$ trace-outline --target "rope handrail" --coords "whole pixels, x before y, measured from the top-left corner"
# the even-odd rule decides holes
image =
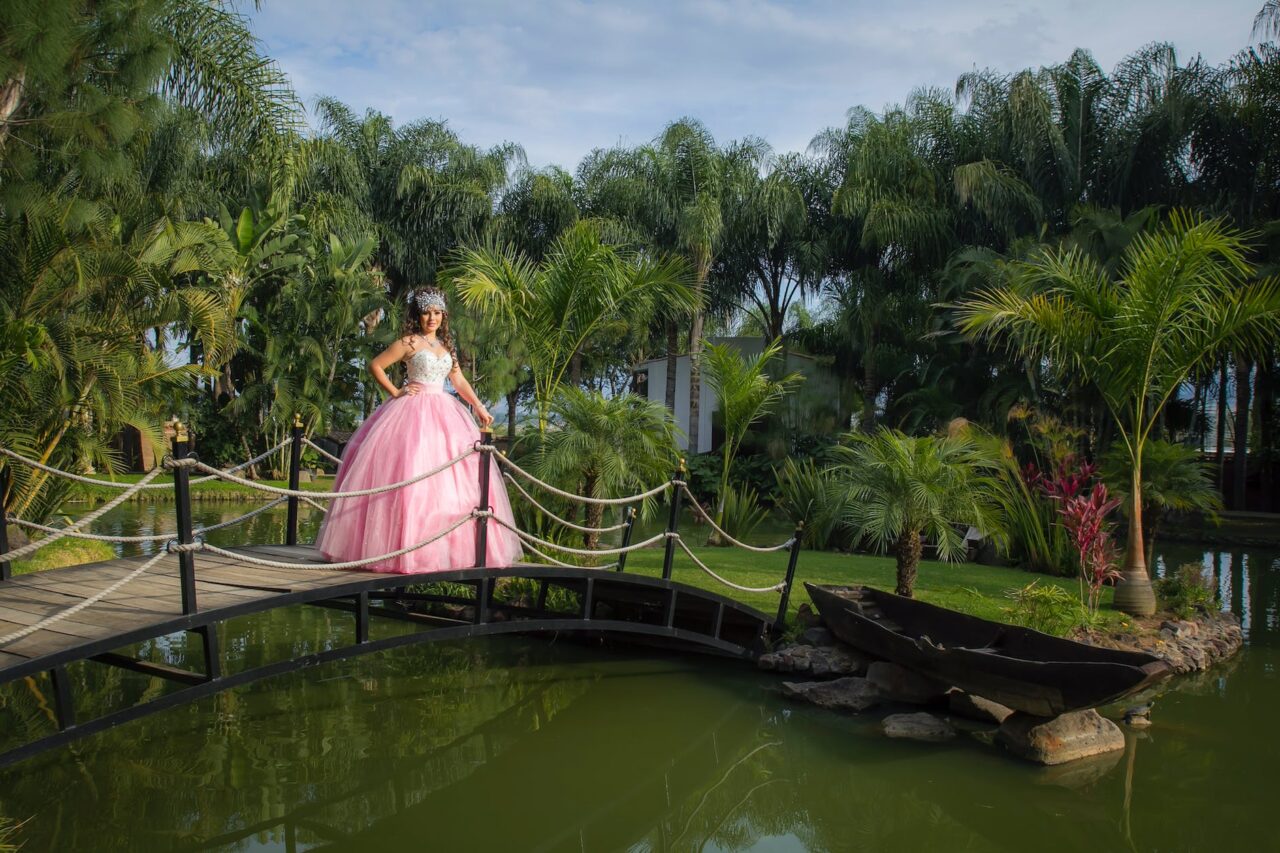
[[[309,438],[303,436],[302,443],[309,447],[336,464],[341,464],[342,460],[341,458],[329,452],[315,443]]]
[[[641,550],[667,538],[670,534],[662,532],[640,543],[624,547],[605,549],[582,549],[563,545],[540,538],[523,530],[495,515],[491,515],[491,520],[514,533],[527,543],[581,556],[617,555]]]
[[[716,573],[698,558],[684,540],[678,534],[673,537],[679,546],[700,569],[713,578],[723,584],[737,590],[750,593],[783,592],[786,588],[786,582],[781,582],[768,587],[756,588],[743,586],[730,581]]]
[[[68,608],[44,618],[34,623],[0,638],[0,648],[69,617],[100,601],[143,574],[161,559],[167,555],[167,551],[160,551],[138,567],[104,589]]]
[[[538,478],[518,465],[491,445],[481,448],[482,452],[490,452],[503,464],[534,484],[558,496],[583,503],[603,505],[624,505],[641,501],[659,494],[672,486],[672,481],[667,481],[643,493],[621,498],[596,498],[578,495],[560,489]]]
[[[492,517],[492,512],[473,510],[460,518],[448,527],[426,539],[409,546],[377,556],[348,561],[321,564],[288,562],[278,561],[255,557],[243,553],[231,551],[203,542],[195,542],[188,546],[176,546],[173,551],[205,551],[240,561],[274,568],[295,569],[317,571],[343,570],[361,567],[416,551],[443,538],[467,522],[480,517]]]
[[[162,469],[157,467],[144,475],[142,479],[95,511],[84,516],[65,528],[61,528],[58,533],[30,543],[0,555],[0,562],[9,562],[34,552],[66,536],[79,532],[81,528],[85,527],[133,496],[160,473]]]
[[[731,536],[718,525],[714,521],[693,495],[686,483],[680,482],[680,486],[698,515],[711,526],[714,531],[724,539],[739,548],[759,553],[769,553],[779,551],[790,547],[796,541],[793,537],[779,544],[771,546],[753,546],[745,543]]]
[[[65,471],[24,456],[6,448],[0,447],[0,455],[7,456],[30,467],[74,481],[110,489],[126,490],[133,489],[139,485],[98,479]],[[289,445],[293,441],[291,436],[279,444],[256,457],[227,469],[219,469],[220,473],[232,474],[256,464]],[[172,489],[172,485],[165,483],[141,485],[140,489]],[[190,485],[207,482],[218,478],[217,473],[191,480]],[[170,466],[158,466],[154,470]]]
[[[575,530],[586,533],[604,533],[613,532],[624,528],[629,524],[625,522],[608,527],[599,528],[579,525],[561,517],[545,507],[523,488],[510,474],[503,472],[503,478],[518,490],[533,506],[552,519],[560,524]]]
[[[309,505],[314,509],[322,513],[327,513],[329,509],[316,501],[308,497],[302,497],[301,500]],[[286,498],[281,498],[278,500],[283,500]]]
[[[169,461],[169,465],[174,468],[188,467],[207,472],[223,480],[267,493],[290,497],[310,498],[320,500],[329,500],[373,495],[392,491],[412,485],[447,470],[478,451],[472,446],[442,465],[403,481],[373,488],[340,492],[327,492],[296,490],[265,485],[231,475],[207,465],[192,457]]]

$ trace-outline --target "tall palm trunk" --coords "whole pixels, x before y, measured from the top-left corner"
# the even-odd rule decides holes
[[[690,390],[689,413],[689,451],[691,455],[699,453],[700,415],[701,409],[700,393],[701,389],[700,360],[704,322],[703,312],[699,310],[693,315],[690,342]]]
[[[677,378],[679,341],[678,332],[678,327],[674,319],[667,321],[666,329],[667,341],[667,365],[665,383],[665,404],[674,418],[675,414],[676,382]]]
[[[17,111],[20,105],[25,85],[25,70],[20,68],[13,77],[6,81],[0,88],[0,152],[3,150],[9,131],[10,120]]]
[[[1264,512],[1273,512],[1275,490],[1272,480],[1275,464],[1275,358],[1273,352],[1269,352],[1259,363],[1255,393],[1258,425],[1258,438],[1257,445],[1262,466],[1260,480],[1261,492],[1259,509]]]
[[[1157,606],[1148,571],[1144,544],[1142,476],[1141,463],[1141,444],[1135,453],[1131,488],[1131,508],[1125,554],[1120,578],[1115,588],[1114,604],[1116,608],[1133,615],[1144,616],[1153,614]]]
[[[905,529],[896,542],[896,594],[909,598],[913,597],[914,588],[917,578],[922,551],[921,535],[919,530],[913,529]]]
[[[600,528],[603,515],[604,505],[592,503],[585,505],[585,526],[593,528]],[[584,480],[583,494],[594,497],[597,479],[594,475],[588,474]],[[584,532],[583,536],[584,548],[593,549],[597,547],[599,540],[599,533],[594,532]]]
[[[508,408],[507,429],[508,453],[514,441],[516,430],[516,408],[518,400],[518,391],[514,389],[507,394],[507,410]]]
[[[1248,447],[1249,423],[1249,412],[1251,400],[1251,381],[1252,363],[1249,359],[1241,357],[1236,360],[1235,372],[1236,390],[1236,410],[1233,455],[1233,492],[1232,509],[1239,511],[1247,509]]]
[[[874,426],[876,409],[876,395],[878,379],[874,365],[873,352],[876,345],[876,335],[874,327],[866,330],[866,344],[863,357],[862,409],[860,417],[859,429],[864,432],[871,432]]]
[[[1216,425],[1216,452],[1217,484],[1225,502],[1226,497],[1225,482],[1225,452],[1226,418],[1228,410],[1228,375],[1227,362],[1225,358],[1219,367]]]

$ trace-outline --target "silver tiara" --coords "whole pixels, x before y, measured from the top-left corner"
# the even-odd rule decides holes
[[[414,297],[415,303],[417,308],[420,313],[424,313],[432,308],[447,313],[447,307],[443,293],[437,290],[431,289],[425,289],[417,292]]]

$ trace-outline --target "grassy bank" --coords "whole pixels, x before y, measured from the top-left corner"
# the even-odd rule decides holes
[[[115,558],[115,551],[111,543],[64,538],[33,553],[28,558],[14,561],[13,570],[16,575],[80,564],[111,560]]]

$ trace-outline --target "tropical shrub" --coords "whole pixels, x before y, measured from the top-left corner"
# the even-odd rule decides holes
[[[1007,590],[1005,596],[1012,601],[1012,605],[1004,609],[1007,620],[1043,633],[1064,637],[1078,627],[1091,624],[1093,620],[1091,614],[1076,597],[1066,590],[1054,584],[1040,585],[1036,580],[1024,587]]]
[[[812,457],[799,462],[789,457],[780,468],[776,469],[777,505],[794,526],[804,522],[802,545],[811,548],[822,549],[848,546],[853,533],[845,522],[847,491],[831,470],[819,468]]]
[[[1186,619],[1209,610],[1214,603],[1214,591],[1205,576],[1203,567],[1196,563],[1184,563],[1178,567],[1173,575],[1158,580],[1155,585],[1158,599],[1162,608],[1170,611],[1180,618]]]
[[[768,510],[760,506],[758,493],[748,487],[740,487],[728,486],[724,492],[721,527],[734,538],[744,539],[752,534],[768,515]],[[709,539],[708,544],[730,544],[722,541],[714,535]]]
[[[1108,497],[1105,484],[1097,482],[1087,494],[1078,492],[1069,495],[1054,495],[1055,499],[1060,501],[1059,511],[1065,527],[1078,554],[1081,580],[1081,602],[1090,612],[1096,614],[1103,584],[1119,579],[1119,573],[1115,568],[1117,555],[1105,517],[1119,505],[1119,501]]]

